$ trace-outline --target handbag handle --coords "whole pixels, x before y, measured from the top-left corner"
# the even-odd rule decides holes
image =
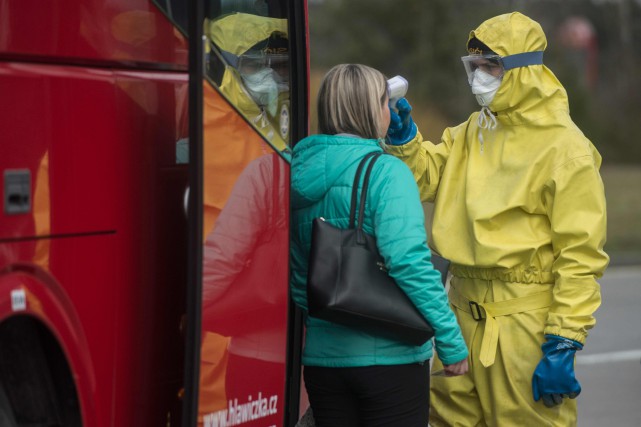
[[[352,195],[350,207],[350,215],[349,228],[353,229],[356,225],[357,231],[356,235],[358,244],[364,244],[365,240],[362,234],[363,232],[363,227],[364,209],[369,180],[375,161],[384,153],[378,152],[373,152],[367,154],[360,162],[357,169],[352,190]],[[357,225],[355,224],[356,214],[356,205],[358,186],[361,174],[365,164],[371,157],[372,159],[367,168],[363,182],[360,199],[358,219]]]
[[[350,207],[350,216],[348,229],[353,229],[355,226],[355,209],[357,201],[358,184],[360,180],[360,177],[362,170],[366,163],[368,159],[377,154],[376,152],[370,152],[361,159],[357,168],[355,175],[352,191]]]

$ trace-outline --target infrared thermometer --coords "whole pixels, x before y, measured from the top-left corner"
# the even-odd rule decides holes
[[[394,77],[387,80],[389,102],[391,107],[395,111],[397,111],[396,106],[397,101],[405,96],[407,92],[408,88],[408,81],[400,75]]]

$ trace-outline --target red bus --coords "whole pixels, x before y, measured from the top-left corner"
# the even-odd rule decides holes
[[[0,223],[0,425],[9,427],[41,425],[80,426],[294,426],[304,405],[300,406],[300,315],[288,298],[289,147],[307,133],[308,81],[306,3],[294,0],[154,0],[62,0],[55,2],[24,0],[0,3],[0,158],[3,208]]]

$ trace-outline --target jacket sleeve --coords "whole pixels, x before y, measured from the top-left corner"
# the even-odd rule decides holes
[[[375,235],[377,240],[377,245],[391,276],[433,327],[435,331],[436,350],[444,364],[451,364],[462,360],[467,357],[468,351],[455,317],[451,309],[439,273],[431,265],[431,253],[427,246],[423,209],[420,202],[416,185],[408,168],[397,160],[388,156],[383,156],[374,171],[381,167],[372,183],[368,196],[373,214]]]
[[[555,170],[543,195],[552,232],[552,243],[555,261],[552,268],[555,279],[554,296],[550,309],[544,333],[562,336],[584,344],[589,329],[596,323],[593,314],[601,303],[600,287],[596,280],[601,277],[610,260],[603,250],[606,237],[606,205],[603,184],[593,156],[587,155],[570,160]]]
[[[434,201],[442,173],[449,156],[452,145],[451,129],[447,128],[443,134],[441,144],[434,144],[429,141],[424,141],[420,132],[418,132],[415,138],[406,144],[396,146],[392,145],[388,145],[386,149],[387,152],[402,160],[410,169],[419,188],[420,196],[422,201]]]

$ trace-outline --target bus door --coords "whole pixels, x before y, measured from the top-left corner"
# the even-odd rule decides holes
[[[185,142],[182,153],[189,161],[192,171],[189,200],[191,244],[190,306],[188,310],[188,345],[193,345],[187,357],[185,425],[212,426],[294,426],[299,416],[301,323],[299,314],[289,299],[288,284],[289,266],[289,165],[293,143],[307,134],[308,91],[306,3],[294,0],[218,0],[192,4],[190,27],[190,140]]]

